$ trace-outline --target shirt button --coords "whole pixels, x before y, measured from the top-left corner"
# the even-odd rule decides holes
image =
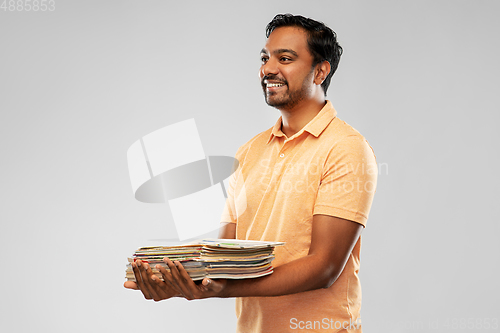
[[[285,156],[282,152],[279,156],[282,158]]]

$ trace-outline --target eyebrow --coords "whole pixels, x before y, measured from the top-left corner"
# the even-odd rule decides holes
[[[278,49],[273,52],[275,55],[278,54],[289,53],[296,57],[298,57],[298,55],[294,50],[288,49]],[[261,54],[268,54],[268,51],[266,49],[262,49],[261,52]]]

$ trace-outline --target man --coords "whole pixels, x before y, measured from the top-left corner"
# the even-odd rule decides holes
[[[325,96],[330,80],[337,67],[342,51],[336,40],[336,34],[322,23],[304,17],[288,15],[276,15],[266,28],[267,42],[261,53],[260,77],[267,104],[278,109],[282,115],[274,127],[256,136],[238,150],[239,171],[232,176],[226,209],[223,215],[220,237],[287,242],[275,250],[274,273],[263,278],[240,280],[216,280],[204,279],[201,284],[194,284],[180,263],[166,260],[171,272],[161,269],[165,283],[152,275],[150,267],[138,261],[133,267],[138,283],[127,282],[126,287],[140,289],[146,298],[160,300],[175,296],[193,299],[212,297],[237,297],[238,332],[295,332],[301,330],[311,332],[360,332],[360,314],[361,294],[358,276],[361,232],[366,223],[375,190],[377,170],[374,154],[367,142],[357,131],[336,117],[336,112]]]

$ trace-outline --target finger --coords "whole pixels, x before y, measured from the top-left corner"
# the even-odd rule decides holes
[[[138,261],[131,263],[132,267],[136,281],[136,283],[146,299],[152,299],[152,297],[149,292],[148,288],[145,285],[141,275],[140,268],[142,265],[142,261],[140,260],[136,260]]]
[[[158,295],[153,287],[150,282],[150,276],[152,272],[148,264],[143,262],[139,260],[137,263],[137,270],[138,274],[137,274],[140,278],[139,287],[143,294],[146,299],[154,299],[155,301],[159,300]]]
[[[159,278],[157,276],[153,276],[152,278],[154,282],[155,283],[156,283],[157,292],[158,296],[162,299],[167,299],[172,297],[176,295],[177,293],[167,282],[163,281]]]
[[[198,288],[203,291],[208,291],[211,285],[212,280],[210,279],[205,277],[202,281],[201,284],[198,285]]]
[[[178,262],[174,263],[168,259],[166,261],[168,266],[169,266],[173,281],[180,289],[181,293],[186,299],[190,300],[194,299],[192,293],[186,285],[186,282],[180,273],[177,264],[181,266]]]
[[[165,275],[166,275],[168,281],[175,287],[180,290],[180,286],[177,282],[178,279],[175,278],[174,275],[179,276],[179,274],[177,268],[173,262],[167,257],[166,258],[165,256],[164,261],[167,265],[169,269],[169,271],[167,271],[165,267],[164,271],[168,274],[164,274],[164,272],[161,273]]]
[[[158,301],[170,298],[177,294],[177,293],[168,283],[164,281],[151,271],[153,270],[148,265],[148,272],[150,279],[150,284],[153,290],[153,300]],[[156,268],[157,270],[160,265],[157,265]]]
[[[213,292],[216,294],[220,294],[220,293],[225,287],[227,282],[226,281],[228,280],[222,279],[217,279],[215,280],[207,278],[204,278],[202,282],[202,286],[204,286],[208,291]]]
[[[172,297],[170,296],[169,296],[165,289],[167,287],[165,283],[159,278],[155,275],[154,274],[151,278],[151,283],[153,290],[154,288],[155,295],[153,298],[155,302]]]
[[[159,264],[155,267],[159,270],[163,277],[164,282],[172,289],[176,291],[179,295],[182,295],[182,293],[180,289],[176,283],[174,282],[171,274],[169,270],[168,272],[165,267]]]
[[[124,283],[124,287],[128,289],[140,290],[139,289],[139,288],[136,282],[132,281],[125,281]]]
[[[142,275],[145,286],[148,288],[150,294],[155,301],[157,301],[161,300],[161,299],[158,294],[156,286],[156,282],[152,279],[154,275],[150,267],[147,263],[144,263],[142,267],[143,269],[141,272],[141,277]]]
[[[175,261],[176,266],[178,269],[178,271],[183,279],[188,285],[196,287],[195,283],[193,281],[181,263],[177,261],[176,263]]]
[[[193,298],[198,298],[198,293],[200,289],[198,287],[191,278],[183,266],[180,262],[176,261],[175,264],[181,277],[185,283],[185,285],[188,290],[190,294]]]

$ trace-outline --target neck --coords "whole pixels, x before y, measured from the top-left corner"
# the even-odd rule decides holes
[[[287,137],[291,137],[298,132],[308,124],[321,110],[326,104],[326,100],[324,96],[322,98],[318,98],[311,100],[303,101],[299,103],[291,109],[280,109],[282,117],[282,126],[281,130]]]

